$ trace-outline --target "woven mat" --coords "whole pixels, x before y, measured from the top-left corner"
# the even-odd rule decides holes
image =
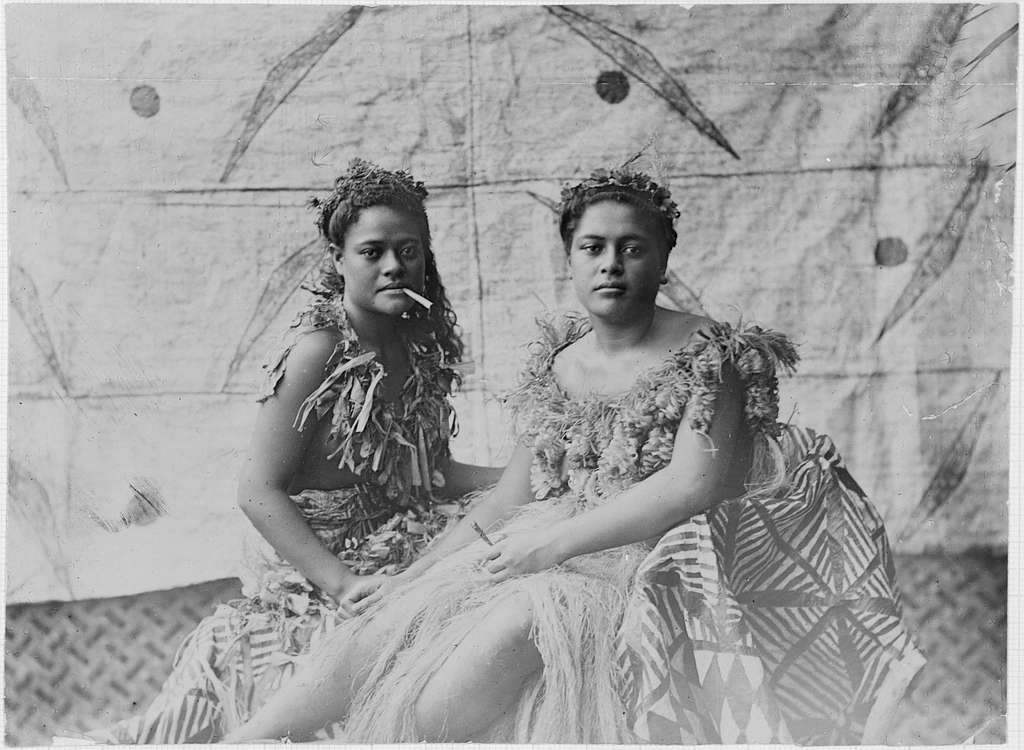
[[[49,744],[51,736],[64,730],[84,731],[139,712],[156,694],[182,638],[219,602],[239,595],[238,582],[225,580],[168,591],[113,599],[10,606],[7,610],[5,654],[7,745]],[[906,600],[906,613],[929,662],[917,677],[888,737],[892,744],[958,744],[975,735],[977,743],[1005,743],[1006,613],[1006,558],[979,554],[963,556],[899,557],[897,565]]]
[[[6,613],[5,673],[6,745],[49,745],[52,736],[67,730],[74,732],[97,728],[140,712],[154,698],[167,675],[177,647],[201,619],[212,612],[216,603],[239,596],[240,586],[236,580],[228,579],[172,590],[117,598],[9,606]]]
[[[976,744],[1001,744],[1006,742],[1006,673],[1007,587],[1006,557],[977,554],[952,557],[898,557],[897,569],[904,597],[906,616],[919,647],[929,661],[916,677],[896,717],[888,738],[890,744],[966,744],[972,736]]]

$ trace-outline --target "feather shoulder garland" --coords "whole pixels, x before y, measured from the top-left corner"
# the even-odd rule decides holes
[[[535,494],[540,499],[569,486],[595,488],[600,494],[627,486],[669,463],[677,429],[686,412],[692,429],[703,434],[710,428],[718,392],[727,369],[734,372],[743,386],[745,419],[753,434],[778,436],[778,374],[792,372],[799,359],[794,346],[783,334],[750,325],[736,327],[715,321],[703,327],[687,345],[672,353],[662,364],[638,374],[631,389],[619,396],[574,398],[562,391],[551,368],[558,353],[583,337],[591,329],[586,320],[571,315],[558,322],[539,320],[540,336],[529,348],[530,355],[517,388],[505,396],[519,439],[533,447],[532,481]]]

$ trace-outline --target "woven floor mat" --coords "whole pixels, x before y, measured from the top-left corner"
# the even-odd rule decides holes
[[[111,599],[9,606],[7,610],[5,657],[6,744],[11,745],[49,744],[51,737],[64,731],[85,731],[139,712],[155,696],[181,640],[219,602],[239,596],[238,581],[222,580],[174,590]],[[901,557],[896,560],[906,602],[906,615],[929,662],[918,675],[888,737],[892,744],[958,744],[975,735],[978,743],[1005,743],[1006,613],[1006,556],[980,555]]]
[[[9,606],[6,613],[5,674],[6,744],[11,745],[50,744],[52,735],[93,729],[139,712],[154,698],[167,675],[177,647],[201,619],[212,612],[217,603],[240,595],[239,582],[229,579],[166,591],[117,598]]]
[[[963,744],[973,737],[977,744],[1001,744],[1006,742],[1006,676],[1007,580],[1006,557],[976,554],[959,556],[899,557],[897,570],[904,597],[906,616],[919,647],[929,661],[917,675],[896,717],[888,739],[891,744]]]

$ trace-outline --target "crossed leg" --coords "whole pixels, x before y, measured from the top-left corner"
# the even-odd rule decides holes
[[[533,613],[528,597],[521,594],[508,597],[493,607],[428,680],[415,706],[418,740],[455,742],[470,740],[490,727],[510,710],[528,678],[543,667],[540,655],[530,637],[533,621]],[[381,628],[371,622],[347,649],[348,660],[325,660],[310,664],[285,685],[245,724],[224,737],[223,742],[240,743],[287,736],[293,741],[304,741],[329,723],[343,719],[375,652]]]
[[[514,705],[528,678],[543,667],[541,656],[530,636],[533,623],[532,607],[527,595],[519,594],[508,597],[493,607],[467,637],[457,647],[426,684],[416,705],[417,740],[432,742],[459,742],[472,740],[502,718]]]

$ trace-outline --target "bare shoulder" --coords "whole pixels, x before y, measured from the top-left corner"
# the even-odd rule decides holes
[[[302,380],[311,377],[322,378],[325,369],[342,338],[341,333],[334,329],[318,329],[300,334],[289,352],[287,366],[286,375],[298,376]]]
[[[710,317],[657,307],[656,321],[659,329],[658,340],[665,349],[676,350],[684,347],[693,341],[698,332],[707,330],[716,322]]]

